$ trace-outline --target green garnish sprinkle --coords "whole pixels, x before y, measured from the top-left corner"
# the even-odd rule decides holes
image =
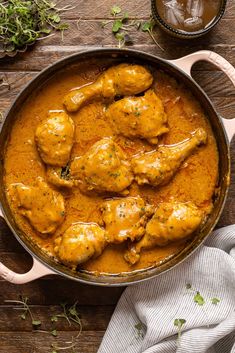
[[[180,339],[183,325],[187,322],[186,321],[185,319],[175,319],[174,322],[174,326],[178,327],[178,340]]]
[[[217,305],[220,301],[220,299],[219,299],[215,297],[216,298],[211,298],[211,303],[215,305]]]
[[[120,11],[122,11],[120,7],[116,5],[114,5],[111,9],[111,14],[112,16],[116,16],[118,14],[122,12]]]
[[[205,300],[204,299],[201,295],[200,292],[197,292],[195,296],[194,297],[194,302],[198,304],[200,306],[204,305],[205,304]]]

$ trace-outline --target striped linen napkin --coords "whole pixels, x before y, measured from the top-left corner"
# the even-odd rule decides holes
[[[235,224],[215,231],[204,245],[182,264],[165,274],[148,281],[128,287],[124,292],[116,308],[100,347],[98,353],[215,353],[235,353]]]

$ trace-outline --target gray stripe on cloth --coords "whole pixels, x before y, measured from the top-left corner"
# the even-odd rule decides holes
[[[142,283],[128,287],[124,292],[118,303],[100,347],[97,353],[231,353],[235,353],[235,226],[230,226],[215,231],[204,245],[182,264],[163,275]],[[173,324],[176,318],[187,320],[182,329],[182,336],[178,339],[178,328]],[[205,300],[205,304],[201,306],[194,302],[194,297],[198,290]],[[211,302],[211,298],[219,298],[220,302],[216,305]],[[192,289],[185,288],[187,283],[192,283]]]

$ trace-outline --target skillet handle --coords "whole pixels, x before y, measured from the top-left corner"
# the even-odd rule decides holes
[[[30,271],[24,274],[19,274],[15,272],[14,272],[8,268],[0,262],[0,277],[1,277],[7,281],[16,284],[24,284],[35,280],[41,277],[48,275],[55,274],[55,273],[44,265],[34,258],[33,259],[33,265]],[[1,209],[0,210],[0,217],[4,219]]]
[[[235,69],[228,61],[218,54],[214,52],[206,50],[202,50],[188,55],[179,59],[174,60],[170,60],[170,62],[177,66],[177,67],[181,69],[191,77],[191,71],[192,67],[196,62],[201,61],[207,61],[213,64],[220,69],[226,74],[235,87]],[[229,141],[231,141],[235,133],[235,119],[226,119],[222,118],[223,123],[225,127]]]
[[[20,274],[16,273],[9,269],[4,265],[0,262],[0,276],[7,281],[16,284],[23,284],[34,281],[35,280],[41,277],[48,275],[55,274],[52,270],[49,269],[34,258],[33,259],[33,265],[30,271],[24,274]]]

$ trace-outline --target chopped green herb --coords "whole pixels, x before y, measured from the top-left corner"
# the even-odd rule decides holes
[[[58,320],[57,316],[52,316],[51,319],[52,324],[53,323],[58,321]]]
[[[174,326],[178,327],[178,340],[180,339],[183,325],[187,322],[186,321],[185,319],[175,319],[174,322]]]
[[[189,283],[186,284],[186,289],[191,289],[192,287],[193,286]]]
[[[131,37],[127,34],[125,34],[122,32],[118,32],[117,34],[116,32],[115,38],[118,40],[119,44],[119,48],[123,47],[125,45],[133,45],[133,41]]]
[[[20,315],[20,317],[23,321],[24,320],[26,319],[26,314],[24,313]]]
[[[120,7],[116,5],[114,5],[111,9],[111,14],[112,16],[116,16],[118,14],[122,12],[120,11],[122,11]]]
[[[129,15],[126,11],[123,16],[123,21],[125,21],[129,19]]]
[[[204,299],[201,295],[200,292],[197,292],[195,296],[194,297],[194,302],[198,304],[200,306],[204,305],[205,304],[205,300]]]
[[[123,15],[117,16],[121,13],[121,9],[120,7],[115,5],[111,9],[111,13],[114,18],[113,20],[106,21],[102,21],[101,24],[102,28],[111,23],[112,23],[112,32],[116,39],[117,39],[119,48],[123,47],[125,45],[132,45],[133,41],[131,37],[127,32],[137,28],[138,29],[140,25],[140,23],[135,20],[130,20],[129,18],[129,14],[125,11]]]
[[[220,299],[216,298],[211,298],[211,302],[213,305],[217,305],[220,301]]]
[[[57,330],[55,329],[51,331],[51,335],[55,337],[59,336],[58,335]]]
[[[33,326],[37,327],[41,325],[41,321],[39,320],[33,320],[32,323]]]
[[[154,25],[153,21],[146,21],[148,22],[144,22],[142,25],[142,31],[144,32],[148,32],[153,30],[154,26]]]
[[[137,336],[138,338],[142,338],[144,337],[143,328],[144,328],[142,323],[140,321],[139,323],[135,325],[135,329],[137,330]]]
[[[122,27],[122,20],[118,20],[120,19],[116,20],[115,20],[112,27],[112,31],[113,33],[117,33]]]

